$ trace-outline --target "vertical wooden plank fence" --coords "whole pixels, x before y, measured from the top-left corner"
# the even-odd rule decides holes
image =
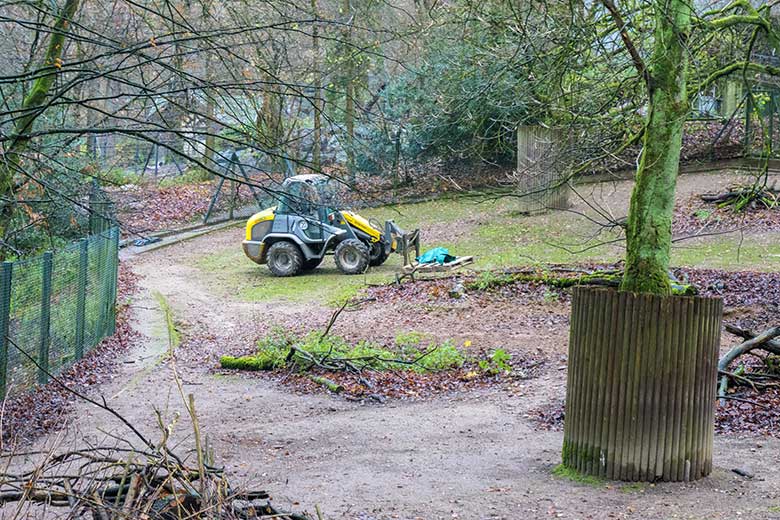
[[[563,457],[564,465],[583,473],[616,480],[635,481],[687,481],[701,478],[711,473],[718,354],[723,301],[717,298],[689,297],[667,297],[621,292],[608,289],[579,287],[574,290],[571,319]]]
[[[559,155],[564,140],[562,132],[536,125],[518,127],[517,136],[517,177],[519,194],[523,195],[520,199],[521,211],[530,214],[542,213],[550,209],[564,209],[568,208],[569,186],[564,180],[564,173]]]

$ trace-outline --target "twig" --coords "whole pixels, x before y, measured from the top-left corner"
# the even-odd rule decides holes
[[[326,337],[335,323],[341,313],[342,313],[349,303],[349,300],[346,300],[341,307],[334,312],[331,317],[326,327],[320,337],[320,342]]]
[[[721,399],[738,401],[747,403],[764,409],[770,409],[770,407],[754,401],[739,397],[730,395],[726,395],[721,397]]]

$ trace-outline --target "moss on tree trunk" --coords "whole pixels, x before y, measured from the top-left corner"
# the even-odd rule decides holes
[[[28,93],[23,100],[20,111],[22,115],[16,121],[12,138],[5,151],[5,161],[0,170],[0,216],[0,235],[3,239],[7,238],[16,200],[15,175],[24,168],[22,155],[29,145],[30,139],[29,135],[37,118],[44,112],[47,98],[62,64],[63,50],[70,24],[79,6],[79,0],[67,0],[54,25],[43,61],[43,67],[39,72]],[[0,257],[5,258],[4,250],[0,250]]]
[[[626,267],[621,289],[626,291],[667,295],[671,293],[668,273],[671,244],[671,229],[684,121],[689,111],[689,103],[686,85],[688,62],[686,44],[691,23],[691,7],[685,0],[658,0],[655,7],[656,17],[655,41],[650,66],[649,92],[650,98],[642,153],[630,204],[626,235],[627,242]]]

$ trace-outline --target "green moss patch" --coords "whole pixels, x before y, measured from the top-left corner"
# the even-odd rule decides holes
[[[374,370],[410,370],[420,372],[431,372],[459,368],[466,362],[466,356],[449,341],[439,344],[431,344],[423,345],[423,341],[415,336],[411,342],[408,336],[403,336],[391,349],[375,343],[366,341],[350,344],[342,337],[330,335],[323,337],[321,332],[313,331],[303,336],[297,337],[282,329],[276,329],[258,342],[258,349],[256,353],[243,357],[223,356],[220,360],[221,368],[259,371],[276,369],[286,365],[296,367],[302,371],[314,368],[308,355],[320,359],[328,357],[344,359],[359,367]]]
[[[552,473],[555,477],[590,486],[597,487],[605,485],[606,480],[599,477],[584,474],[577,471],[562,464],[558,464],[552,471]]]

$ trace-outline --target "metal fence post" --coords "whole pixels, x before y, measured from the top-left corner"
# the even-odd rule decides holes
[[[76,321],[75,350],[74,355],[76,360],[81,359],[84,354],[84,344],[86,313],[86,294],[88,261],[88,239],[80,239],[80,245],[79,266],[78,277],[77,298]]]
[[[117,295],[119,260],[118,256],[119,250],[119,235],[120,237],[119,227],[115,227],[111,230],[113,231],[112,250],[112,267],[113,267],[111,275],[111,295],[110,299],[111,305],[111,320],[109,330],[109,335],[113,335],[116,331],[116,317]]]
[[[100,235],[100,259],[99,263],[100,275],[100,300],[101,304],[100,325],[100,339],[107,337],[110,333],[111,329],[112,307],[111,303],[112,283],[114,256],[112,253],[113,239],[113,228],[109,228],[108,230]]]
[[[0,368],[0,402],[4,399],[6,395],[7,376],[9,320],[11,297],[11,289],[13,266],[13,262],[6,261],[0,264]]]
[[[101,275],[102,281],[101,290],[102,305],[103,311],[102,316],[101,337],[105,338],[108,334],[110,327],[111,310],[110,301],[111,266],[112,264],[111,247],[112,242],[110,229],[102,237],[103,260],[101,268]]]
[[[39,384],[45,384],[48,382],[49,362],[50,328],[51,295],[53,252],[45,252],[42,257],[42,293],[40,319],[41,324],[40,333],[40,340],[38,358],[38,362],[40,366],[38,373],[38,380]]]

